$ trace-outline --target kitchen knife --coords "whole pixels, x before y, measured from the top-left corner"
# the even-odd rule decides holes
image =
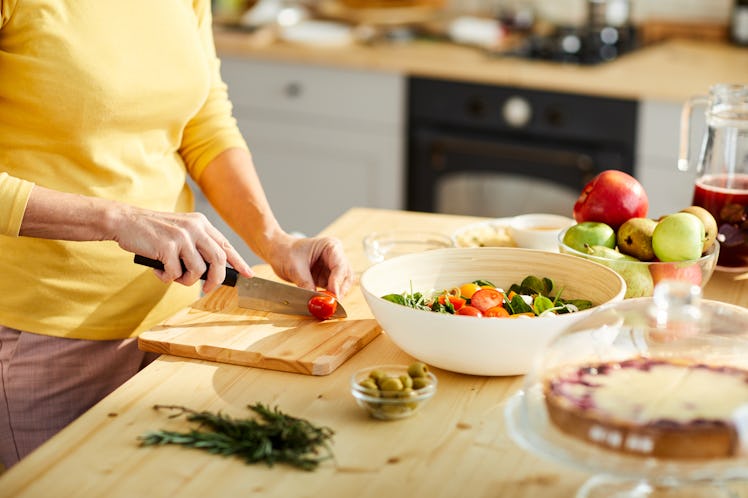
[[[326,295],[320,292],[312,291],[262,278],[255,276],[248,278],[241,275],[233,268],[226,267],[226,276],[221,285],[236,287],[238,291],[238,303],[240,307],[255,310],[287,314],[312,316],[308,309],[308,302],[314,295]],[[163,262],[139,255],[135,255],[133,262],[160,270],[164,269]],[[331,318],[344,318],[348,315],[339,301],[336,310]],[[204,281],[207,275],[207,270],[201,277]]]

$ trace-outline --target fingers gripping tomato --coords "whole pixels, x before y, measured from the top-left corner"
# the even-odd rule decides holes
[[[323,291],[325,295],[316,295],[310,298],[307,305],[309,312],[315,317],[321,320],[329,319],[335,312],[337,308],[337,299],[331,292]]]
[[[496,289],[490,288],[482,288],[472,295],[470,304],[482,312],[484,312],[490,308],[503,305],[504,295]]]

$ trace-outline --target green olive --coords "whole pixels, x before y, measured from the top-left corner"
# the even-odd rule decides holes
[[[386,377],[379,382],[379,386],[382,391],[401,391],[404,387],[402,382],[399,378],[395,377]]]
[[[408,407],[401,405],[397,405],[388,404],[380,406],[380,413],[392,416],[393,415],[398,415],[406,412],[412,410]]]
[[[412,388],[413,384],[413,378],[408,375],[401,375],[399,378],[404,388],[407,389]]]
[[[374,395],[378,395],[378,391],[379,389],[375,380],[371,378],[366,378],[359,382],[359,386],[367,390],[367,394]]]
[[[430,385],[431,385],[431,380],[427,377],[417,377],[413,379],[413,381],[412,388],[416,390],[421,389]]]
[[[427,377],[428,373],[428,369],[427,365],[421,362],[415,362],[408,366],[408,375],[414,379],[419,378]]]
[[[370,378],[375,380],[378,384],[383,378],[387,377],[387,375],[385,371],[379,369],[375,369],[370,372],[369,375]]]

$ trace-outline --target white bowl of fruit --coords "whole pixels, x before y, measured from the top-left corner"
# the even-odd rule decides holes
[[[719,253],[716,221],[708,211],[698,206],[688,206],[681,211],[654,219],[647,217],[648,201],[645,191],[639,182],[624,172],[609,170],[598,175],[586,186],[574,207],[574,217],[577,223],[561,232],[558,237],[559,252],[582,257],[610,267],[623,277],[627,285],[626,298],[652,296],[656,284],[665,279],[684,281],[703,287],[709,280],[716,266]]]

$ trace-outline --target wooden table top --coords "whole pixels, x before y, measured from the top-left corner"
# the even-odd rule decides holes
[[[355,403],[347,388],[352,372],[377,363],[408,363],[411,359],[382,334],[330,375],[318,377],[167,356],[161,357],[0,478],[0,496],[39,497],[212,497],[219,496],[308,497],[541,497],[571,497],[590,474],[536,456],[516,446],[507,433],[503,413],[507,399],[522,387],[523,377],[483,377],[464,375],[434,369],[439,379],[439,390],[425,410],[407,419],[386,423],[369,418]],[[136,438],[148,431],[167,427],[185,429],[184,422],[167,420],[166,415],[151,408],[156,404],[184,405],[196,410],[220,411],[233,416],[248,416],[247,405],[258,402],[276,406],[285,412],[334,429],[334,461],[324,462],[316,471],[306,472],[283,466],[246,465],[237,459],[217,457],[194,450],[175,447],[139,448]],[[323,232],[340,237],[358,273],[369,265],[360,243],[366,232],[382,229],[438,230],[447,234],[480,218],[352,208]],[[748,306],[748,275],[717,273],[705,288],[705,297]]]

